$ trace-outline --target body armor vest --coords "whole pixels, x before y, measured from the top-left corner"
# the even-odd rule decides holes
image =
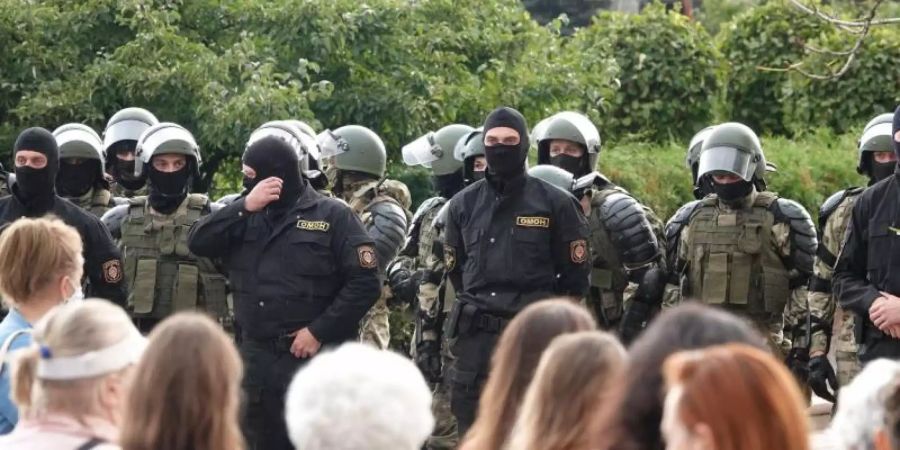
[[[599,216],[599,209],[609,195],[619,192],[614,189],[593,190],[591,201],[591,214],[589,218],[590,246],[592,257],[592,264],[589,294],[592,299],[592,303],[599,306],[598,318],[606,326],[613,326],[621,318],[624,308],[624,291],[628,283],[627,276],[619,258],[618,250],[614,246],[611,236]]]
[[[109,210],[112,198],[112,194],[108,189],[93,188],[81,197],[70,198],[66,198],[70,201],[86,211],[99,218]]]
[[[687,287],[682,283],[683,297],[699,300],[706,304],[723,305],[728,309],[751,314],[771,314],[782,313],[790,295],[789,274],[776,248],[772,244],[772,229],[776,219],[770,209],[779,197],[769,192],[759,192],[750,211],[724,212],[717,208],[718,198],[712,197],[704,198],[702,205],[692,217],[686,243],[690,253]]]
[[[188,251],[187,240],[190,227],[203,216],[208,200],[206,196],[198,194],[190,194],[173,214],[166,215],[152,214],[146,197],[130,198],[128,213],[122,225],[121,243],[130,292],[129,305],[133,310],[134,317],[161,319],[177,311],[186,310],[202,310],[223,321],[228,316],[226,278],[218,271],[210,260],[194,256]]]

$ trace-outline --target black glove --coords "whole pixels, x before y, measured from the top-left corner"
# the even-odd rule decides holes
[[[388,277],[388,282],[393,294],[394,299],[399,303],[409,305],[413,304],[417,298],[418,288],[423,275],[420,271],[412,272],[403,268],[399,268],[395,270],[389,270]]]
[[[625,313],[619,325],[619,335],[623,343],[628,344],[636,338],[645,327],[651,316],[653,308],[646,304],[635,301]]]
[[[428,383],[435,384],[440,383],[442,376],[442,360],[439,341],[422,341],[416,347],[416,354],[415,363]]]
[[[808,349],[800,347],[796,347],[791,349],[786,358],[785,363],[794,376],[801,385],[807,385],[809,381],[809,362]]]
[[[820,397],[835,404],[836,399],[835,395],[839,388],[836,375],[826,355],[820,355],[810,359],[809,364],[809,385],[813,392]]]

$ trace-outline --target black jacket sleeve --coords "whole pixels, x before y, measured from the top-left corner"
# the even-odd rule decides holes
[[[882,295],[867,279],[868,257],[868,238],[867,234],[869,207],[864,196],[854,206],[847,232],[844,245],[836,263],[832,282],[834,292],[842,308],[849,309],[863,318],[869,318],[869,310],[876,299]]]
[[[254,213],[247,212],[244,206],[244,198],[242,197],[229,205],[213,211],[193,224],[190,230],[188,238],[188,248],[194,255],[213,258],[226,257],[231,251],[232,246],[242,234],[246,226],[246,219]]]
[[[89,295],[109,300],[125,308],[127,300],[127,292],[125,284],[121,253],[115,244],[109,232],[100,220],[93,216],[89,216],[91,220],[85,224],[84,248],[85,254],[85,272],[90,282]]]
[[[555,209],[551,223],[555,224],[551,244],[553,248],[553,254],[555,270],[558,275],[557,288],[557,294],[562,295],[580,297],[586,293],[589,286],[590,266],[590,252],[587,242],[589,234],[589,226],[578,202],[573,199],[565,198]]]
[[[445,225],[443,250],[447,275],[454,287],[456,292],[462,292],[466,289],[463,285],[463,281],[461,269],[466,261],[466,254],[459,221],[458,205],[461,201],[454,197],[448,208]]]
[[[367,234],[362,224],[349,208],[342,207],[333,222],[337,235],[342,239],[334,239],[332,246],[336,261],[340,261],[340,274],[343,281],[343,285],[334,300],[319,317],[308,326],[309,330],[319,341],[324,343],[336,341],[341,337],[358,331],[359,322],[381,295],[381,284],[378,277],[377,264],[368,264],[364,257],[366,251],[374,257],[375,251],[372,239]]]

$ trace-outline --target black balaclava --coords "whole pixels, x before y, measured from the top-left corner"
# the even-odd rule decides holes
[[[452,173],[443,175],[436,175],[432,177],[432,184],[435,191],[443,198],[450,199],[464,187],[464,178],[462,172],[462,168]]]
[[[567,171],[577,178],[586,175],[584,172],[584,160],[586,155],[580,158],[564,154],[554,156],[550,157],[550,164]]]
[[[894,151],[897,156],[898,160],[898,164],[900,164],[900,106],[895,110],[893,121],[892,133],[893,141],[892,139]]]
[[[486,172],[487,171],[473,171],[472,180],[473,182],[478,181],[479,181],[485,178]]]
[[[491,176],[501,181],[507,181],[525,172],[525,163],[529,146],[529,138],[525,118],[515,109],[507,107],[500,107],[491,112],[485,120],[483,138],[487,136],[489,131],[495,128],[506,127],[511,128],[518,132],[520,140],[518,145],[506,145],[502,144],[492,145],[485,144],[485,155]]]
[[[14,190],[17,197],[30,211],[39,213],[48,211],[53,205],[55,194],[55,182],[59,167],[58,147],[55,138],[48,130],[38,127],[34,127],[25,130],[19,135],[14,145],[13,155],[22,150],[29,150],[44,154],[47,159],[47,165],[41,169],[35,169],[27,166],[15,167],[16,180]]]
[[[243,155],[243,163],[256,171],[256,177],[252,179],[244,177],[244,186],[248,193],[261,181],[271,177],[276,177],[284,180],[280,198],[267,206],[267,210],[281,212],[294,205],[303,192],[304,182],[300,172],[298,155],[288,143],[277,137],[269,136],[261,139],[248,146]]]
[[[112,154],[109,159],[110,165],[110,172],[116,182],[128,190],[136,191],[144,187],[146,180],[144,175],[138,177],[134,175],[137,158],[130,160],[124,160],[117,157],[116,154],[126,152],[134,152],[138,141],[130,140],[123,140],[114,144],[110,150]]]
[[[186,165],[179,170],[174,172],[162,172],[155,169],[152,164],[152,158],[150,164],[146,164],[144,172],[147,173],[149,191],[148,200],[152,208],[157,211],[164,214],[170,214],[178,208],[186,197],[193,181],[194,167],[194,163],[192,159],[188,157]]]
[[[734,183],[722,184],[715,182],[710,176],[710,180],[713,190],[724,203],[729,206],[736,206],[740,204],[742,200],[752,193],[754,187],[753,183],[743,180]]]
[[[56,185],[59,195],[68,198],[77,198],[87,193],[102,180],[102,175],[101,162],[98,160],[85,160],[79,164],[72,164],[63,159],[60,164],[59,170],[56,180]]]
[[[897,162],[893,161],[884,163],[879,163],[875,161],[873,155],[869,155],[870,159],[869,166],[870,186],[894,174],[897,169]]]

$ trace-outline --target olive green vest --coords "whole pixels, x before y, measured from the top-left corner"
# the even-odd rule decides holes
[[[717,208],[717,198],[711,197],[704,199],[701,207],[693,214],[686,239],[686,245],[690,255],[686,286],[682,286],[684,297],[699,300],[707,304],[722,305],[731,310],[753,314],[781,314],[790,296],[789,274],[776,248],[772,243],[772,230],[775,223],[775,218],[769,207],[779,198],[771,192],[759,192],[749,211],[725,212]]]
[[[125,274],[129,281],[130,292],[129,305],[132,309],[134,317],[161,319],[177,311],[200,309],[221,320],[228,316],[226,278],[218,272],[210,260],[192,255],[188,250],[187,239],[190,227],[202,216],[209,199],[202,194],[190,194],[174,213],[167,215],[152,214],[146,197],[129,198],[129,210],[122,227],[120,244],[125,262]]]
[[[111,192],[107,189],[93,188],[85,194],[80,197],[66,198],[81,208],[97,217],[101,217],[110,209],[110,205],[112,198]]]

